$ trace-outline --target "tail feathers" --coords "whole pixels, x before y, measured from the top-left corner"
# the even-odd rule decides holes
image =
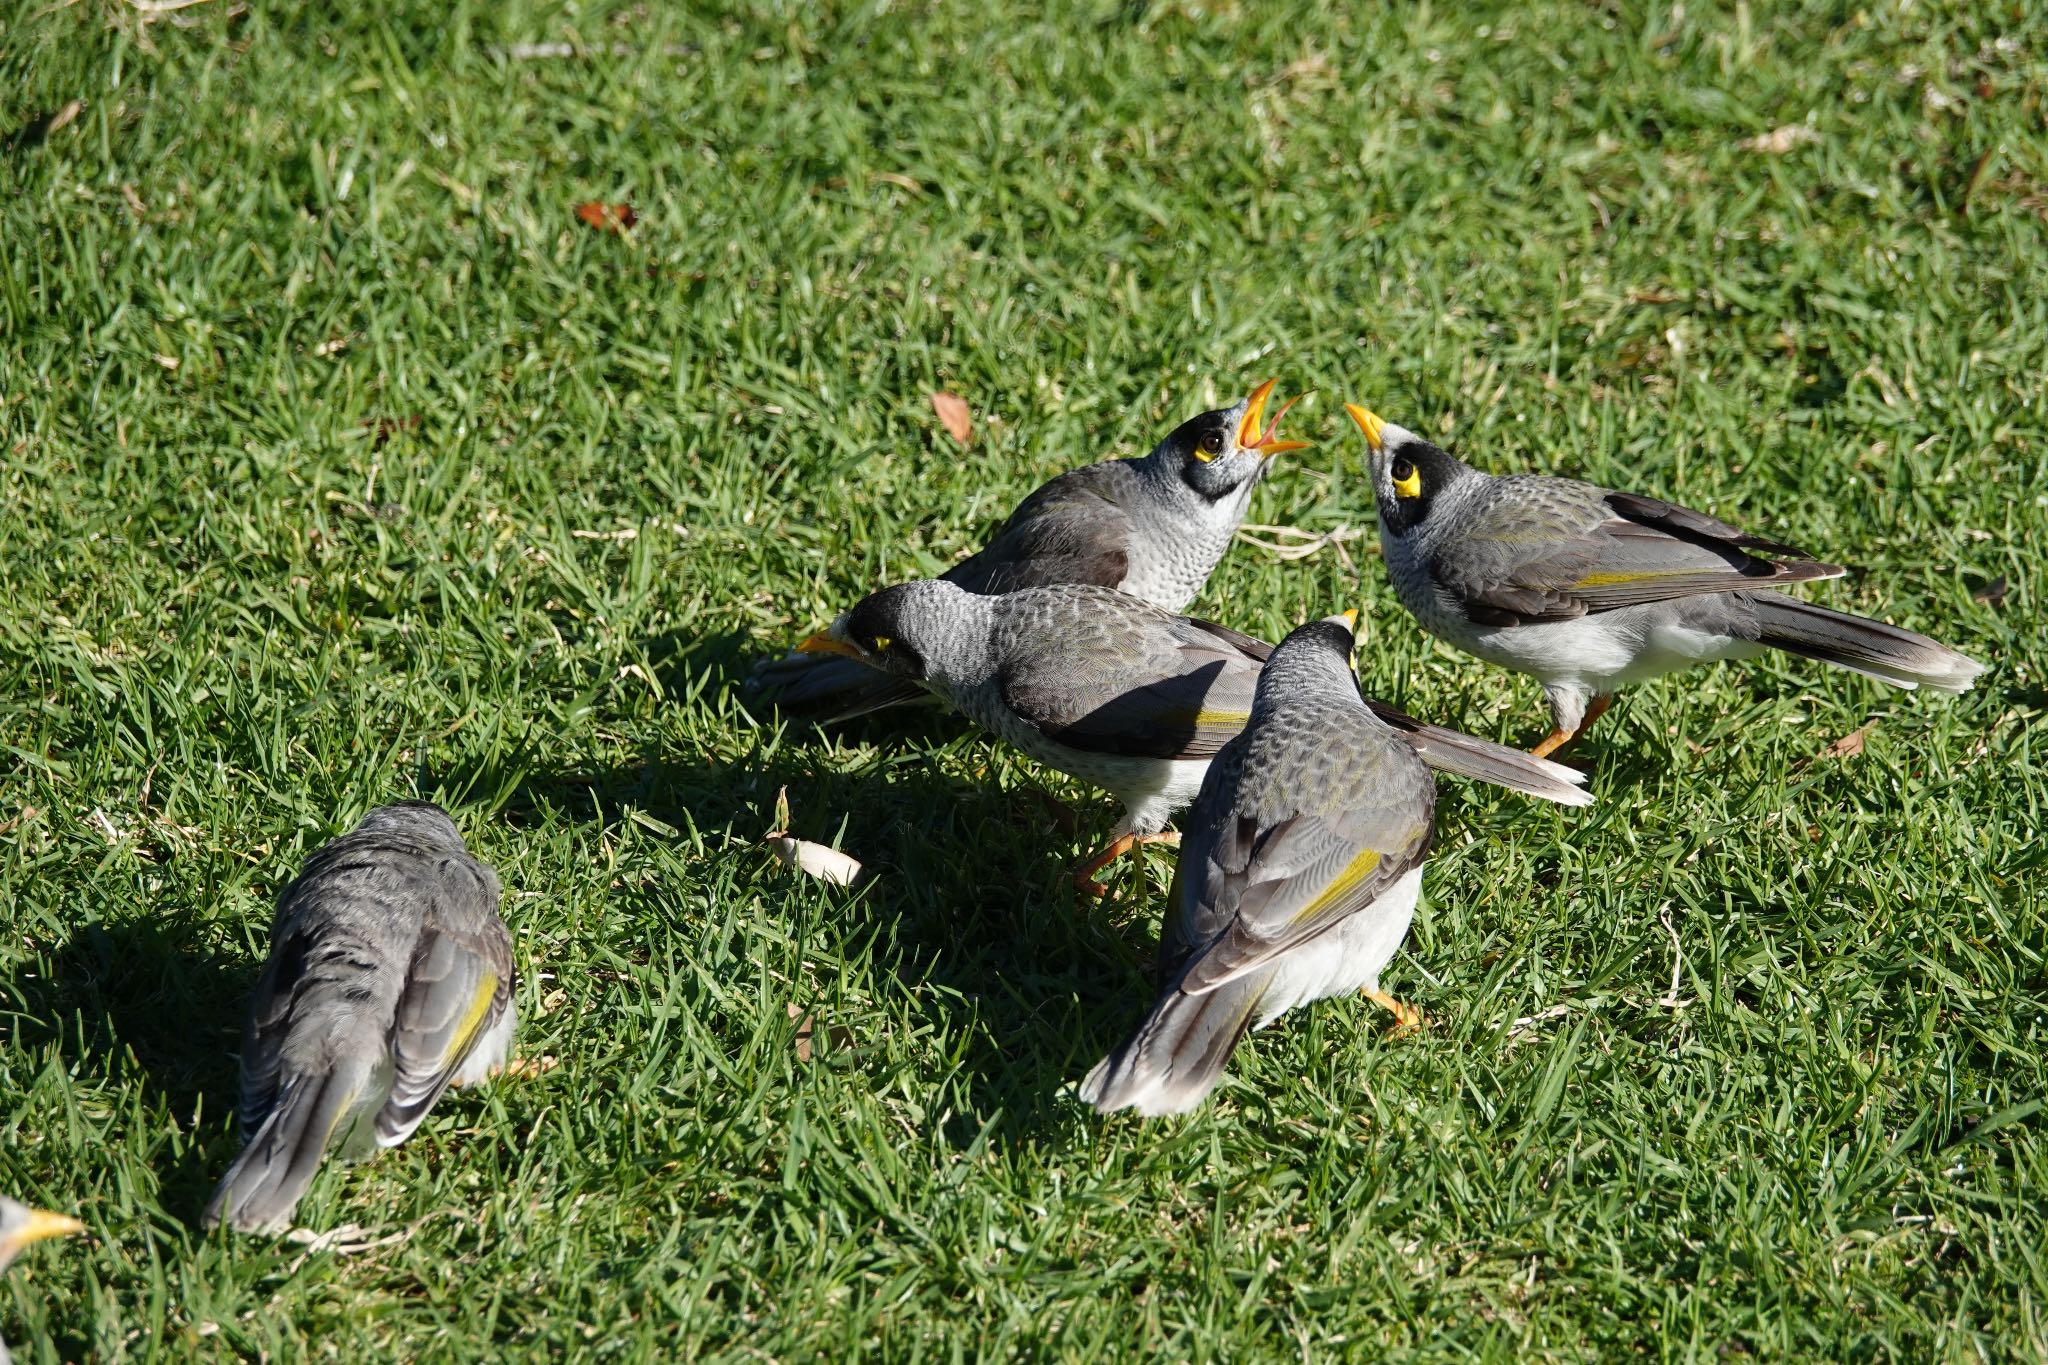
[[[858,661],[840,656],[793,653],[758,664],[747,680],[748,691],[787,712],[807,715],[822,724],[837,724],[876,711],[923,699],[927,694],[915,684],[893,678]]]
[[[1226,1063],[1240,1040],[1257,1021],[1257,1012],[1270,973],[1262,973],[1196,996],[1171,988],[1131,1037],[1093,1069],[1079,1087],[1080,1098],[1105,1113],[1128,1108],[1148,1117],[1187,1112],[1199,1106],[1220,1082]]]
[[[1951,693],[1966,692],[1986,666],[1919,634],[1870,619],[1843,614],[1795,598],[1774,593],[1746,594],[1756,613],[1758,643],[1806,657],[1817,659],[1908,689],[1924,686]]]
[[[1435,770],[1496,785],[1526,795],[1564,805],[1582,807],[1592,805],[1593,795],[1582,787],[1587,775],[1568,766],[1453,730],[1423,723],[1381,702],[1368,700],[1368,707],[1407,741],[1426,765]]]
[[[363,1107],[365,1074],[347,1068],[323,1074],[299,1076],[289,1083],[276,1104],[223,1177],[201,1218],[207,1228],[225,1222],[242,1232],[275,1233],[288,1229],[297,1204],[309,1187],[331,1142]]]

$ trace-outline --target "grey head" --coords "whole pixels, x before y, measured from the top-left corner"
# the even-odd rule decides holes
[[[420,800],[402,800],[374,809],[365,815],[357,827],[357,832],[401,838],[429,848],[463,851],[465,846],[458,828],[446,811],[434,803]]]
[[[994,669],[990,640],[993,597],[978,595],[945,580],[918,580],[877,590],[840,616],[826,629],[799,644],[799,652],[843,654],[899,679],[927,685],[971,685],[985,679]]]
[[[1254,703],[1255,713],[1304,700],[1347,700],[1363,706],[1352,665],[1356,612],[1349,611],[1299,625],[1276,645],[1261,672]]]
[[[1264,475],[1271,457],[1285,451],[1305,448],[1309,443],[1278,439],[1278,424],[1295,400],[1281,406],[1268,423],[1264,412],[1277,380],[1268,380],[1232,407],[1205,411],[1175,427],[1148,455],[1131,462],[1139,474],[1171,503],[1205,521],[1212,516],[1227,517],[1234,528],[1252,489]]]
[[[1369,447],[1375,496],[1383,537],[1401,539],[1428,522],[1432,513],[1460,503],[1466,494],[1489,477],[1415,433],[1380,418],[1362,407],[1347,404],[1345,409],[1364,434]]]

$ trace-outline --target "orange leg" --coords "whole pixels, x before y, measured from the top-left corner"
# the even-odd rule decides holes
[[[1555,729],[1530,751],[1533,756],[1546,758],[1558,750],[1575,742],[1589,731],[1593,725],[1610,707],[1613,699],[1611,695],[1601,694],[1593,698],[1576,730]]]
[[[1100,900],[1108,895],[1108,887],[1093,878],[1097,873],[1141,844],[1157,842],[1178,845],[1181,836],[1175,830],[1148,834],[1125,834],[1112,841],[1097,854],[1077,868],[1073,875],[1076,887]]]
[[[1394,1015],[1396,1022],[1393,1034],[1397,1036],[1420,1029],[1426,1021],[1423,1013],[1418,1007],[1398,1000],[1382,991],[1367,990],[1360,992],[1364,997],[1381,1006]]]

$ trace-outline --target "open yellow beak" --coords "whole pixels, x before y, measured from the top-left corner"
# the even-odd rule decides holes
[[[16,1235],[7,1251],[10,1256],[33,1243],[52,1238],[71,1235],[85,1231],[85,1225],[77,1219],[44,1210],[31,1210],[24,1225]]]
[[[1386,424],[1378,416],[1361,406],[1347,403],[1345,409],[1347,413],[1362,431],[1369,446],[1376,454],[1384,449],[1383,429]]]
[[[1242,449],[1259,451],[1266,458],[1285,451],[1307,448],[1311,443],[1276,439],[1279,422],[1289,409],[1300,400],[1300,395],[1283,404],[1262,433],[1261,426],[1265,407],[1277,383],[1277,379],[1270,379],[1253,391],[1247,401],[1237,434],[1237,445]]]
[[[858,649],[826,632],[818,632],[808,637],[796,646],[797,652],[811,654],[836,654],[857,659],[862,657]]]

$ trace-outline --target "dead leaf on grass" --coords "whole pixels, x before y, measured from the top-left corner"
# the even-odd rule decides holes
[[[586,202],[575,206],[575,214],[581,221],[594,230],[621,234],[635,226],[639,218],[629,203],[608,204],[600,202]]]
[[[1871,721],[1832,743],[1823,751],[1823,757],[1834,758],[1845,758],[1859,755],[1863,752],[1869,732],[1874,728],[1875,722]]]
[[[972,419],[968,404],[958,396],[948,392],[940,391],[930,394],[930,400],[936,414],[948,432],[962,446],[970,445],[972,434]]]

